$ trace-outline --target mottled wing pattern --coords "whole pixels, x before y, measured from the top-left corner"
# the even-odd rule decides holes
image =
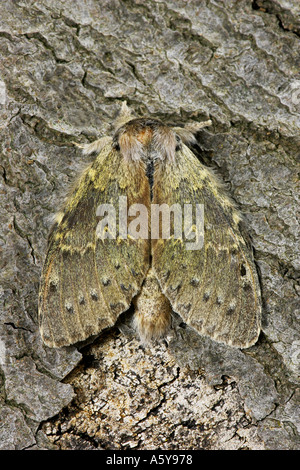
[[[250,245],[242,232],[242,221],[230,200],[223,193],[213,174],[203,166],[189,149],[184,144],[181,150],[176,152],[176,163],[167,166],[157,162],[153,192],[153,202],[157,204],[192,203],[204,203],[204,244],[201,250],[186,250],[187,241],[171,238],[167,239],[152,240],[152,259],[153,267],[163,292],[170,301],[174,311],[180,314],[184,321],[200,333],[226,344],[242,348],[248,347],[256,342],[260,330],[261,304],[259,283]]]
[[[55,347],[69,345],[87,338],[114,324],[119,314],[130,307],[132,297],[138,293],[149,266],[150,245],[148,240],[120,239],[101,239],[96,237],[96,228],[99,221],[95,215],[98,205],[111,203],[118,210],[119,196],[128,196],[128,207],[135,202],[144,203],[148,208],[150,198],[148,181],[141,163],[126,163],[119,152],[110,144],[104,147],[92,165],[85,171],[75,187],[63,211],[59,214],[50,234],[48,242],[48,249],[41,279],[39,302],[39,321],[42,338],[48,346]]]

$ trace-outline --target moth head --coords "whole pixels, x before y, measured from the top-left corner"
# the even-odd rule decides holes
[[[201,128],[211,125],[211,121],[207,121],[198,123],[190,123],[183,127],[170,127],[166,125],[158,119],[144,118],[134,118],[126,102],[123,102],[119,116],[116,121],[115,126],[116,131],[113,140],[113,146],[115,150],[120,151],[125,160],[134,162],[145,161],[158,160],[162,162],[174,163],[176,160],[176,153],[182,149],[182,143],[196,143],[195,135]]]
[[[116,131],[113,140],[115,149],[120,151],[126,161],[139,161],[158,160],[171,162],[175,162],[175,153],[180,143],[174,131],[169,127],[163,124],[160,120],[143,118],[139,119],[134,119],[128,122]]]

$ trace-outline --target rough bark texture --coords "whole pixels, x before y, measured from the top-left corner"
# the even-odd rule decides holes
[[[300,348],[297,272],[299,268],[299,230],[296,217],[298,198],[300,83],[299,63],[300,41],[300,10],[298,0],[225,0],[221,1],[115,0],[6,0],[0,4],[0,37],[1,205],[0,249],[1,253],[0,394],[0,449],[42,448],[171,449],[299,449],[299,370]],[[257,345],[246,351],[234,350],[198,336],[174,317],[174,332],[164,341],[147,348],[142,347],[130,327],[130,314],[124,315],[119,325],[79,351],[73,347],[54,351],[42,345],[37,328],[37,291],[51,218],[85,159],[72,145],[72,141],[87,142],[107,133],[123,98],[140,115],[151,115],[177,125],[193,119],[211,118],[214,126],[199,133],[199,151],[207,164],[216,169],[245,215],[253,241],[263,292],[263,331]]]

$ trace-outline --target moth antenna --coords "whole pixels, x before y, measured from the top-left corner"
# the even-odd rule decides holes
[[[173,131],[180,137],[185,144],[194,144],[196,143],[196,139],[193,133],[190,131],[184,128],[180,127],[172,127]]]
[[[127,102],[125,100],[122,104],[120,112],[118,116],[115,121],[114,125],[114,129],[117,130],[125,124],[134,118],[134,117],[132,114],[131,109],[127,106]]]
[[[107,145],[112,143],[112,138],[108,136],[105,136],[91,143],[87,144],[80,144],[76,142],[72,142],[75,146],[81,149],[84,155],[88,155],[94,153],[100,153],[103,148]]]
[[[206,120],[208,121],[198,122],[194,122],[186,124],[184,127],[174,127],[172,128],[176,133],[181,138],[183,142],[188,144],[192,144],[196,143],[196,141],[195,134],[201,129],[208,126],[212,125],[212,121],[210,120]]]
[[[201,129],[205,127],[208,127],[212,125],[212,121],[211,120],[207,120],[207,121],[187,123],[184,127],[186,129],[193,133],[196,133]]]

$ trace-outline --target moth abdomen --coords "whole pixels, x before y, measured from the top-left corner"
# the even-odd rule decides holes
[[[133,321],[140,338],[145,343],[164,337],[170,328],[172,308],[169,301],[163,294],[154,272],[151,268],[146,277],[139,295],[134,300],[134,305],[135,309]]]

